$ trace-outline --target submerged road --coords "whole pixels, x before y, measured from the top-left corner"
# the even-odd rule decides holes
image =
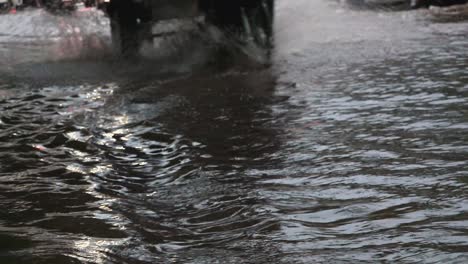
[[[213,57],[206,39],[194,41],[179,40],[162,46],[167,49],[145,51],[154,58],[151,62],[123,62],[109,55],[108,21],[96,11],[68,17],[57,17],[35,10],[0,17],[0,263],[420,263],[468,263],[468,21],[438,23],[427,11],[356,10],[332,1],[318,0],[283,1],[277,5],[276,43],[272,68],[256,68],[250,60],[242,59],[224,70],[200,67]]]

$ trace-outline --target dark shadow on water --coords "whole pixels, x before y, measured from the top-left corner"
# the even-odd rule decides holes
[[[278,221],[266,211],[263,199],[256,192],[256,183],[260,178],[248,172],[271,164],[269,153],[274,153],[280,145],[276,138],[277,132],[268,127],[272,121],[269,106],[273,101],[273,94],[276,80],[269,69],[248,71],[206,72],[163,80],[147,80],[122,85],[110,100],[131,122],[123,127],[136,132],[135,146],[153,141],[154,154],[158,153],[156,142],[172,144],[173,153],[161,154],[157,161],[165,160],[178,170],[163,172],[154,170],[157,187],[149,185],[139,187],[137,192],[152,193],[145,201],[124,201],[113,208],[129,218],[136,230],[158,224],[154,231],[140,233],[143,244],[152,245],[147,248],[161,253],[160,260],[166,260],[170,257],[182,262],[211,263],[223,255],[227,263],[239,263],[248,260],[257,263],[267,263],[273,260],[279,249],[269,243],[265,235],[278,229]],[[132,261],[129,252],[121,254],[123,248],[115,247],[108,256],[114,261]],[[157,214],[143,219],[141,215],[133,213],[137,205]],[[157,162],[146,152],[145,161]],[[132,241],[124,247],[138,244],[142,242]],[[142,253],[153,259],[151,253]],[[135,130],[146,131],[140,134]],[[120,111],[115,109],[110,112]]]

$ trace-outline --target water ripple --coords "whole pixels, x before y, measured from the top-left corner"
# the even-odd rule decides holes
[[[465,263],[467,259],[468,181],[467,84],[465,27],[429,24],[421,12],[350,11],[340,5],[314,1],[280,4],[277,53],[272,70],[238,69],[222,73],[202,72],[155,77],[153,67],[136,76],[112,77],[97,75],[98,82],[58,85],[0,80],[0,247],[0,263],[350,263],[394,262],[399,263]],[[284,25],[288,9],[307,13],[308,9],[297,9],[301,3],[310,8],[318,29],[314,34],[306,17],[292,21],[296,27],[286,32]],[[299,31],[309,33],[291,37]],[[145,69],[136,65],[135,72]],[[68,65],[83,66],[73,61]]]

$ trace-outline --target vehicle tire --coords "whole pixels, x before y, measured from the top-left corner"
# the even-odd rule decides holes
[[[11,1],[7,1],[6,3],[0,4],[0,13],[5,14],[3,13],[7,13],[12,9],[12,5]]]
[[[97,2],[93,0],[85,0],[84,2],[84,6],[88,8],[90,7],[97,6]]]
[[[110,19],[111,31],[111,35],[114,53],[127,57],[138,57],[140,49],[144,40],[149,38],[151,35],[151,23],[152,19],[151,14],[151,9],[143,4],[125,0],[114,0],[107,5],[105,10]]]
[[[267,48],[271,48],[273,44],[273,0],[264,0],[259,2],[259,4],[250,10],[247,15],[252,26],[252,32],[254,40],[260,47]]]
[[[250,41],[252,40],[261,47],[267,48],[272,46],[273,40],[273,26],[274,0],[239,0],[235,1],[231,0],[222,1],[216,0],[206,0],[201,2],[201,9],[206,13],[207,21],[223,30],[228,35],[236,35],[243,39]]]
[[[111,14],[111,33],[113,50],[115,54],[119,54],[127,57],[131,57],[137,54],[140,46],[140,42],[137,36],[138,29],[137,25],[128,21],[124,21],[121,19],[121,15],[117,10]]]
[[[61,0],[48,0],[43,2],[45,6],[49,11],[56,12],[61,9]]]

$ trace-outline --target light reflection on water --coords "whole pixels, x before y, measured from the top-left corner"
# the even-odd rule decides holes
[[[192,74],[160,76],[161,71],[129,63],[117,65],[90,60],[21,65],[22,79],[7,69],[0,85],[0,207],[0,262],[83,263],[309,263],[388,262],[463,263],[467,261],[467,133],[467,41],[460,24],[432,24],[422,12],[350,11],[338,4],[307,0],[288,5],[280,1],[277,18],[278,44],[272,69],[235,70],[225,73],[200,71]],[[68,71],[77,68],[77,79],[62,80]],[[308,17],[315,18],[313,25],[308,24]]]

